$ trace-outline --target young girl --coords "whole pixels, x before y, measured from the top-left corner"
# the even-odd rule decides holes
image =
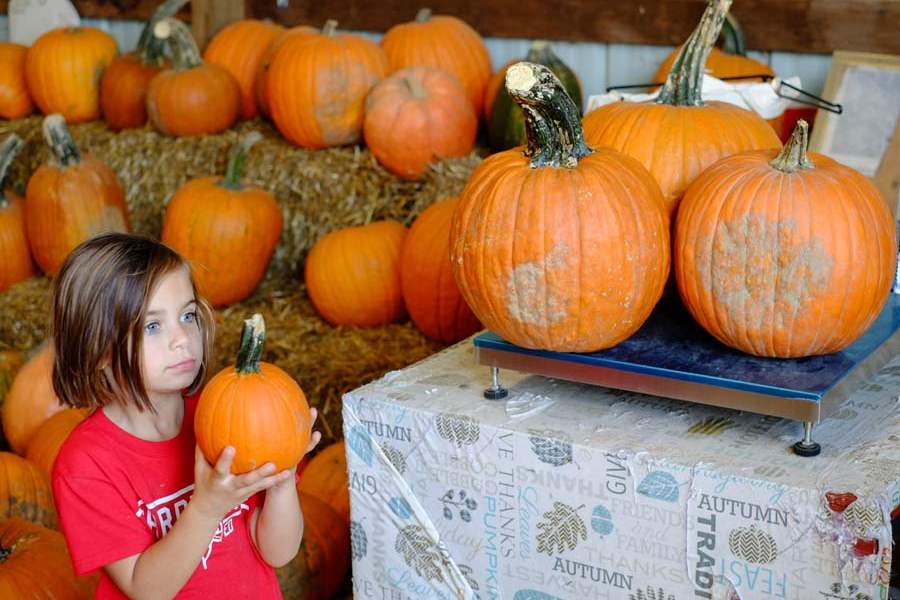
[[[69,255],[54,284],[54,390],[65,405],[97,409],[67,438],[54,465],[52,483],[61,525],[78,575],[102,569],[96,598],[282,598],[273,568],[290,562],[299,548],[303,526],[292,469],[277,474],[271,463],[243,475],[229,474],[234,448],[226,448],[212,468],[195,445],[193,416],[209,360],[214,324],[211,308],[197,294],[186,262],[175,252],[154,240],[123,234],[106,234],[84,242]],[[321,435],[315,431],[306,452],[313,450]]]

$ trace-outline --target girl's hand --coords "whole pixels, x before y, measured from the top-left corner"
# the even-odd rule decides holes
[[[218,521],[230,510],[258,492],[268,489],[291,478],[291,471],[285,471],[275,474],[275,465],[268,463],[252,471],[236,476],[229,471],[236,451],[230,445],[223,450],[214,468],[210,467],[198,446],[195,450],[195,487],[190,503],[195,506],[197,511],[210,518],[214,518]]]

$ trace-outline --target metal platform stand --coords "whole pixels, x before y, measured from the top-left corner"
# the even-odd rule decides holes
[[[791,419],[804,422],[804,437],[791,447],[796,454],[807,457],[819,455],[821,448],[813,439],[813,427],[838,409],[847,398],[900,351],[900,294],[891,294],[881,314],[867,332],[850,347],[836,354],[798,359],[771,359],[754,357],[726,347],[704,332],[693,320],[677,299],[664,299],[641,329],[626,341],[611,349],[589,354],[563,353],[527,349],[509,343],[489,331],[473,338],[477,363],[491,367],[492,385],[484,390],[484,397],[490,400],[506,399],[509,391],[500,382],[500,369],[507,369],[561,379]]]

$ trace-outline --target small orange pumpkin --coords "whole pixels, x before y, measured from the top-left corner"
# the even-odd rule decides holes
[[[86,409],[66,408],[48,418],[37,430],[29,441],[25,455],[26,459],[38,468],[46,477],[50,481],[53,465],[61,447],[75,427],[87,417],[90,411]]]
[[[821,154],[806,154],[807,124],[801,119],[785,149],[742,153],[722,160],[702,173],[688,189],[675,226],[675,273],[684,304],[701,326],[726,345],[754,355],[784,358],[826,354],[844,349],[866,331],[884,307],[895,273],[897,246],[894,219],[876,187],[863,175]]]
[[[215,464],[225,446],[232,446],[236,450],[231,468],[232,473],[243,473],[260,467],[269,462],[273,463],[279,471],[293,467],[303,458],[311,435],[311,415],[304,393],[293,378],[275,365],[260,361],[266,332],[263,316],[255,314],[245,321],[236,365],[223,369],[206,384],[197,406],[194,421],[197,444],[210,464]]]
[[[98,234],[111,231],[125,232],[130,229],[123,191],[114,171],[103,163],[86,154],[82,155],[74,143],[64,120],[58,113],[45,118],[43,124],[44,136],[55,159],[40,166],[30,178],[26,192],[26,228],[33,257],[42,270],[50,276],[54,276],[70,252],[80,243]]]
[[[328,446],[317,453],[302,470],[297,485],[298,492],[315,497],[329,505],[346,523],[349,528],[350,516],[350,505],[349,480],[344,441],[342,440]]]
[[[173,68],[162,71],[150,83],[147,95],[147,108],[148,118],[155,128],[168,135],[177,136],[200,135],[220,132],[232,126],[238,117],[241,105],[241,88],[234,76],[222,66],[202,62],[198,48],[186,25],[176,18],[165,18],[154,26],[154,37],[169,40],[173,55]]]
[[[54,391],[51,378],[54,359],[52,346],[48,344],[27,361],[18,371],[2,405],[2,422],[4,434],[10,446],[17,454],[24,455],[31,439],[45,420],[64,409]]]
[[[45,478],[37,467],[22,457],[10,452],[0,452],[0,521],[11,518],[21,518],[48,527],[57,528],[57,517],[49,480]]]
[[[51,30],[40,36],[29,49],[26,56],[25,77],[31,98],[44,114],[61,113],[68,123],[76,123],[94,120],[100,117],[99,90],[100,79],[104,70],[118,53],[117,43],[108,33],[93,27],[64,27]]]
[[[305,283],[308,295],[317,311],[325,320],[334,325],[374,327],[400,320],[405,313],[400,282],[400,256],[407,229],[396,221],[388,220],[331,232],[317,241],[307,256],[305,266]]]
[[[462,297],[453,275],[453,269],[450,259],[450,228],[455,210],[459,203],[459,198],[449,198],[438,202],[429,207],[418,216],[405,239],[401,259],[401,281],[404,303],[414,323],[428,337],[447,343],[454,343],[480,330],[480,323]]]
[[[34,107],[27,89],[25,74],[26,55],[28,50],[25,46],[8,42],[0,42],[0,117],[7,119],[17,119],[22,118],[30,114]]]
[[[256,98],[258,109],[267,118],[271,113],[270,105],[269,74],[271,63],[279,49],[290,39],[296,36],[306,36],[319,34],[318,30],[309,26],[296,26],[280,33],[269,45],[259,62],[255,80]]]
[[[255,186],[246,186],[241,183],[241,169],[249,148],[262,137],[258,132],[252,132],[234,145],[224,178],[220,176],[203,177],[189,181],[174,194],[166,208],[161,238],[162,242],[176,250],[190,262],[201,294],[216,308],[241,301],[252,293],[263,276],[281,234],[283,220],[280,208],[272,194]]]
[[[478,33],[462,20],[451,16],[432,16],[430,9],[424,8],[419,11],[414,21],[396,25],[387,31],[380,43],[387,56],[391,72],[406,68],[422,66],[446,70],[457,78],[466,91],[476,115],[481,114],[485,91],[491,76],[491,66],[490,57],[484,41]]]
[[[10,188],[0,193],[0,256],[4,257],[0,265],[0,293],[12,285],[34,275],[34,269],[28,245],[25,222],[25,201]],[[10,134],[0,145],[0,190],[10,165],[24,144],[21,138],[15,134]]]
[[[375,86],[366,100],[364,124],[364,135],[366,143],[378,161],[391,172],[405,179],[415,180],[424,176],[431,162],[442,158],[465,156],[472,150],[477,132],[478,118],[457,79],[445,71],[422,67],[399,70]]]

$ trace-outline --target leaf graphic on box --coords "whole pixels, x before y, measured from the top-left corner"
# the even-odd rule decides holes
[[[473,592],[475,592],[475,599],[480,600],[480,596],[477,592],[479,591],[479,587],[477,581],[474,579],[473,574],[474,572],[472,568],[467,565],[463,564],[458,564],[460,571],[466,580]]]
[[[388,460],[401,475],[406,471],[406,462],[405,458],[400,450],[386,443],[381,445],[381,448]]]
[[[667,472],[661,471],[652,471],[642,481],[637,488],[637,492],[648,497],[669,502],[678,502],[679,488],[678,483],[674,476]]]
[[[351,521],[350,531],[351,539],[351,550],[353,560],[359,560],[365,557],[367,552],[367,536],[364,529],[361,524],[355,521]]]
[[[866,504],[858,500],[849,505],[843,513],[843,517],[850,530],[858,537],[869,537],[879,528],[884,524],[884,518],[881,508],[876,504]]]
[[[373,456],[372,442],[368,431],[362,426],[357,425],[352,427],[348,440],[350,446],[354,453],[370,467],[372,466]]]
[[[720,417],[708,417],[702,421],[695,424],[689,428],[688,433],[691,434],[718,435],[729,429],[736,427],[737,425],[734,421],[728,418],[719,416]]]
[[[562,600],[557,597],[546,593],[534,590],[529,590],[520,590],[515,593],[513,600]]]
[[[532,450],[540,461],[555,466],[561,466],[572,462],[573,456],[571,441],[568,435],[563,432],[548,430],[543,431],[531,430],[531,436],[529,439],[532,446]]]
[[[729,546],[734,556],[749,563],[760,564],[767,564],[772,562],[776,559],[778,551],[774,537],[752,524],[749,528],[741,527],[732,530],[729,536]]]
[[[437,430],[440,436],[444,439],[454,443],[459,447],[471,445],[478,441],[480,434],[480,428],[476,421],[470,417],[450,414],[438,414],[434,419]]]
[[[538,523],[537,527],[542,530],[537,536],[537,551],[550,555],[568,550],[574,550],[577,546],[579,539],[587,540],[587,529],[585,523],[576,511],[583,507],[575,508],[555,500],[553,510],[544,513],[543,517],[545,521]]]
[[[629,600],[676,600],[675,594],[667,594],[662,587],[654,588],[651,586],[647,586],[646,591],[638,589],[636,593],[629,594]]]
[[[444,582],[443,572],[441,568],[444,562],[441,552],[428,536],[425,530],[417,525],[410,525],[399,531],[395,543],[395,551],[401,554],[407,566],[414,569],[417,574],[428,582],[433,580]]]
[[[407,500],[401,497],[392,497],[388,503],[389,507],[394,514],[401,519],[405,520],[411,517],[412,510]]]

